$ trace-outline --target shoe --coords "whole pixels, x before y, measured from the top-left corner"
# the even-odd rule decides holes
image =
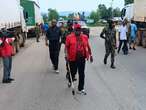
[[[132,49],[130,46],[129,49]]]
[[[107,64],[107,60],[105,58],[104,60],[104,64],[106,65]]]
[[[83,95],[87,95],[87,94],[84,89],[80,91],[77,91],[77,93]]]
[[[9,80],[3,80],[2,83],[11,83],[11,81]]]
[[[77,78],[73,78],[73,82],[77,81]]]
[[[69,73],[66,74],[66,78],[68,81],[69,77]]]
[[[16,79],[10,78],[7,80],[14,81]]]
[[[56,73],[59,73],[59,70],[55,70]]]
[[[71,84],[72,83],[68,82],[68,87],[71,88]]]
[[[136,50],[136,48],[133,48],[133,50]]]
[[[115,69],[117,68],[113,65],[111,65],[112,70],[113,69]]]

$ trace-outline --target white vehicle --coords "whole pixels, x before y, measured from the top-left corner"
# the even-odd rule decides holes
[[[2,0],[0,4],[0,31],[3,28],[5,28],[9,30],[13,30],[16,34],[18,36],[14,36],[16,37],[15,43],[16,51],[19,51],[19,47],[22,46],[24,46],[25,41],[26,37],[26,26],[23,14],[23,9],[20,5],[20,1],[18,0]]]
[[[146,12],[145,14],[146,6],[146,1],[144,0],[134,0],[134,3],[132,4],[126,5],[123,9],[121,15],[122,13],[122,18],[125,19],[125,18],[130,21],[132,18],[134,21],[141,22],[146,22]]]
[[[127,19],[129,22],[132,18],[133,20],[134,14],[134,4],[130,4],[128,5],[127,5],[123,8],[122,13],[122,19]]]

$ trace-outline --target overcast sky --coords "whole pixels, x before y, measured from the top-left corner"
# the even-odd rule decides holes
[[[89,11],[96,10],[99,4],[104,4],[108,7],[111,6],[111,1],[113,0],[39,0],[40,5],[42,13],[43,12],[47,12],[47,9],[51,8],[56,9],[60,12],[61,11]],[[124,5],[124,0],[114,0],[113,3],[113,7],[115,8],[117,7],[122,8]]]

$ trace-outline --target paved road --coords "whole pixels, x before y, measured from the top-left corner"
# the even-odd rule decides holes
[[[116,62],[117,70],[110,70],[110,63],[106,66],[102,63],[104,52],[104,41],[99,38],[99,33],[101,29],[97,28],[92,30],[92,35],[90,39],[94,56],[94,62],[95,63],[91,64],[87,61],[86,76],[86,85],[85,87],[87,92],[87,96],[76,95],[74,99],[72,96],[71,91],[67,86],[67,82],[65,78],[65,67],[63,49],[62,49],[60,57],[60,74],[55,74],[52,69],[52,66],[48,57],[49,57],[48,48],[44,44],[44,40],[39,43],[34,43],[28,48],[19,53],[15,58],[14,56],[13,65],[13,76],[16,80],[11,84],[4,84],[0,83],[0,110],[146,110],[146,62],[145,57],[146,53],[146,49],[138,48],[136,52],[131,51],[129,55],[125,56],[120,53],[116,58]]]

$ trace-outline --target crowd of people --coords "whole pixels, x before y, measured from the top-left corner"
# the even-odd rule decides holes
[[[118,36],[117,35],[117,30],[116,30],[114,21],[110,20],[108,22],[108,26],[105,27],[102,31],[100,35],[101,38],[105,39],[105,48],[106,52],[105,50],[104,64],[106,65],[107,63],[107,59],[110,54],[111,54],[111,68],[114,69],[116,68],[114,64],[115,60],[116,48],[119,55],[121,48],[122,47],[123,54],[126,55],[128,54],[130,48],[131,49],[136,50],[136,41],[137,31],[137,27],[133,20],[132,19],[130,25],[128,25],[127,20],[123,20],[118,30]],[[117,42],[117,36],[119,40]],[[119,44],[118,46],[116,45]]]
[[[46,35],[45,44],[49,49],[50,57],[52,65],[53,68],[56,73],[59,73],[58,65],[59,63],[59,56],[60,50],[62,45],[64,45],[64,53],[66,65],[66,77],[68,81],[68,85],[70,88],[72,84],[71,80],[73,82],[77,80],[76,75],[78,73],[79,78],[78,88],[78,92],[81,94],[86,94],[85,89],[84,91],[85,77],[85,69],[86,61],[89,60],[92,64],[93,60],[92,53],[90,45],[88,39],[89,39],[88,35],[84,34],[82,30],[81,25],[77,23],[74,24],[70,19],[65,26],[63,22],[62,23],[61,22],[59,28],[57,25],[57,21],[52,19],[50,27],[47,24],[41,25],[36,24],[35,33],[36,31],[36,41],[39,42],[40,35],[40,31],[45,37]],[[14,80],[11,76],[12,61],[13,49],[12,43],[14,40],[14,36],[9,38],[9,34],[3,34],[1,31],[0,44],[0,55],[3,59],[4,72],[3,83],[10,83]],[[120,53],[121,47],[124,55],[128,55],[128,49],[131,49],[136,50],[136,40],[137,28],[133,20],[129,26],[128,26],[126,22],[127,21],[123,21],[121,25],[118,30],[119,36],[118,35],[119,40],[119,44],[118,46],[117,53]],[[101,38],[105,39],[105,50],[104,63],[106,66],[108,57],[111,53],[111,68],[115,70],[115,56],[117,45],[117,40],[115,24],[112,20],[108,20],[108,26],[105,27],[102,31],[100,35]]]

